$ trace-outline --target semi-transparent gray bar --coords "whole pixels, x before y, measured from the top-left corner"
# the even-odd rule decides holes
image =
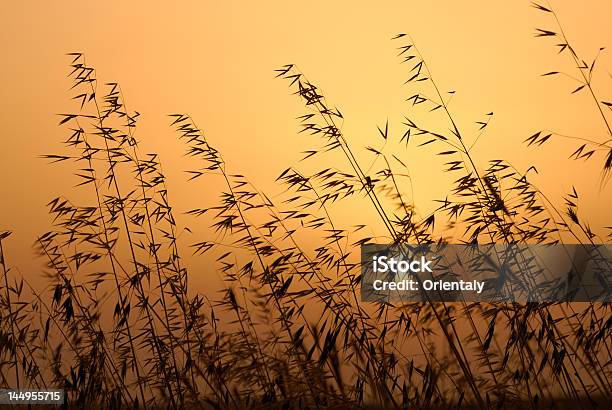
[[[471,301],[494,302],[612,302],[612,245],[571,245],[563,244],[541,245],[461,245],[457,244],[415,245],[390,245],[370,244],[361,246],[361,264],[362,268],[361,289],[361,301],[376,302]]]

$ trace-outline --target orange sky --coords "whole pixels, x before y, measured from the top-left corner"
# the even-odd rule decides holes
[[[59,150],[65,130],[57,127],[58,117],[53,114],[72,111],[66,52],[82,51],[103,82],[119,81],[127,98],[128,108],[143,113],[137,134],[145,150],[160,153],[178,211],[215,199],[218,193],[188,189],[181,171],[188,168],[182,156],[185,148],[168,126],[167,113],[188,112],[208,134],[210,141],[222,151],[232,171],[246,175],[262,189],[274,195],[279,191],[272,181],[285,168],[296,163],[311,143],[295,135],[299,129],[295,117],[304,113],[300,103],[288,90],[285,82],[275,79],[273,70],[284,63],[294,63],[325,91],[329,101],[339,106],[346,117],[342,128],[354,148],[378,143],[376,127],[389,119],[392,133],[401,135],[400,123],[409,106],[404,101],[411,89],[403,85],[409,67],[399,64],[391,37],[398,32],[408,32],[417,42],[442,89],[457,91],[451,107],[467,134],[476,130],[474,123],[491,111],[496,113],[487,133],[476,146],[477,159],[505,157],[524,170],[534,162],[544,176],[537,181],[540,187],[557,200],[575,184],[584,197],[584,211],[594,227],[609,223],[610,184],[602,191],[598,190],[600,161],[589,164],[556,160],[567,157],[576,145],[559,141],[546,150],[525,149],[521,141],[541,128],[602,141],[607,136],[587,93],[569,94],[576,85],[565,78],[542,78],[539,74],[561,68],[572,71],[566,56],[558,56],[549,42],[533,38],[534,27],[549,28],[551,20],[531,7],[529,1],[495,2],[486,1],[386,2],[382,5],[371,2],[236,2],[232,1],[152,2],[21,1],[0,3],[0,40],[2,47],[0,117],[0,189],[0,228],[15,231],[7,247],[11,264],[27,268],[35,235],[47,230],[51,223],[43,205],[59,193],[70,194],[75,181],[68,167],[48,166],[36,156]],[[587,61],[612,38],[612,3],[603,1],[553,3],[569,37]],[[417,206],[425,213],[431,206],[431,200],[445,196],[437,161],[407,152]],[[602,92],[611,91],[612,56],[607,51],[601,56],[594,86]],[[351,209],[338,216],[351,222]]]

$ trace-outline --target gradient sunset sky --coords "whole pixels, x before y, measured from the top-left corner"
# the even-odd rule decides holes
[[[274,69],[289,62],[297,65],[344,114],[343,130],[354,148],[380,143],[376,127],[389,122],[392,135],[399,138],[403,131],[401,121],[411,110],[405,99],[413,93],[404,83],[410,67],[401,64],[391,37],[402,31],[414,38],[442,89],[457,91],[450,107],[468,136],[477,134],[475,122],[494,111],[493,121],[473,152],[478,159],[506,158],[523,171],[533,164],[541,171],[535,183],[558,203],[574,184],[582,195],[582,214],[597,228],[609,223],[612,184],[599,189],[600,158],[589,163],[565,160],[578,145],[558,138],[545,149],[526,149],[522,140],[542,129],[602,141],[608,138],[594,105],[586,93],[569,94],[577,86],[569,78],[540,77],[549,70],[575,72],[567,56],[557,54],[552,42],[534,38],[535,28],[553,29],[550,18],[531,7],[529,1],[495,2],[486,1],[386,2],[264,2],[206,1],[170,2],[4,1],[0,6],[0,38],[2,42],[0,125],[2,144],[0,151],[0,229],[15,231],[7,248],[13,265],[31,268],[32,242],[52,225],[43,205],[58,194],[76,195],[70,166],[49,166],[39,155],[60,151],[66,130],[57,126],[60,113],[72,111],[67,52],[82,51],[102,82],[120,82],[130,110],[142,113],[137,134],[144,150],[160,154],[178,212],[215,199],[219,194],[186,186],[184,147],[169,126],[168,114],[181,111],[191,114],[236,173],[246,174],[260,188],[274,196],[281,190],[273,181],[288,166],[295,165],[312,144],[297,135],[299,127],[295,118],[304,112],[298,99],[290,94],[286,83],[274,78]],[[612,2],[602,1],[559,1],[552,3],[578,53],[589,62],[612,38]],[[405,155],[413,182],[415,204],[425,213],[445,192],[438,161],[409,151]],[[612,98],[612,55],[605,49],[598,61],[594,83],[603,100]],[[348,222],[354,210],[343,210]]]

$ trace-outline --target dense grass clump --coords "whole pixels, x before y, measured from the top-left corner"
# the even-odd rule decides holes
[[[293,64],[276,70],[307,109],[300,119],[303,133],[319,136],[321,144],[308,151],[305,158],[316,170],[307,173],[297,167],[286,168],[277,179],[286,194],[274,201],[229,164],[188,114],[172,114],[169,121],[198,167],[188,173],[194,184],[222,187],[217,204],[200,204],[187,212],[210,227],[190,249],[183,248],[158,155],[142,153],[134,135],[139,114],[126,108],[119,84],[101,84],[81,53],[70,54],[71,77],[79,111],[61,115],[60,125],[66,129],[65,152],[44,156],[53,162],[70,162],[87,199],[80,205],[61,195],[48,203],[54,227],[36,240],[36,249],[45,262],[47,286],[40,290],[12,271],[3,247],[11,232],[0,232],[0,383],[3,387],[64,388],[69,406],[77,408],[171,407],[257,408],[348,407],[428,408],[548,406],[604,406],[611,401],[610,351],[612,320],[609,305],[602,303],[567,304],[453,303],[366,304],[360,302],[358,246],[374,242],[426,244],[453,241],[464,243],[606,243],[611,239],[599,237],[578,212],[579,196],[576,188],[566,196],[561,209],[530,181],[531,168],[521,171],[502,157],[478,164],[471,152],[474,143],[488,127],[492,112],[478,122],[475,136],[460,129],[448,105],[450,95],[442,91],[414,43],[402,33],[394,38],[413,93],[407,98],[413,106],[397,143],[406,149],[435,148],[452,188],[433,213],[420,216],[412,200],[401,148],[390,153],[382,147],[393,138],[387,125],[379,128],[379,146],[365,147],[373,161],[365,163],[339,125],[344,117]],[[599,97],[591,81],[594,65],[583,61],[560,29],[537,29],[538,37],[552,38],[578,71],[576,93],[589,92],[610,138],[605,141],[581,140],[571,158],[592,160],[602,157],[602,189],[606,189],[612,161],[609,103]],[[184,252],[204,256],[224,280],[221,292],[204,296],[191,290]],[[358,219],[352,227],[337,226],[332,212],[348,200],[373,208],[387,236],[371,238]],[[557,135],[541,131],[526,139],[526,145],[542,146]],[[421,118],[432,116],[447,126],[441,131],[422,124]],[[535,4],[537,9],[558,24],[555,13],[547,7]],[[336,154],[345,162],[326,166],[325,155]],[[441,228],[451,224],[462,236],[449,238]],[[319,238],[314,249],[303,241],[304,235]]]

